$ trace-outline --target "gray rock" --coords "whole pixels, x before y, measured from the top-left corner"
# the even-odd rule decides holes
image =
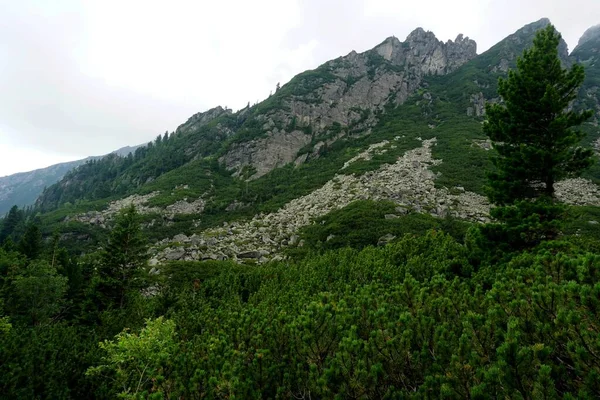
[[[248,251],[246,252],[240,253],[236,256],[239,258],[244,259],[257,259],[261,257],[262,256],[260,252],[261,251]]]
[[[182,234],[178,234],[174,236],[173,239],[174,242],[178,242],[182,243],[189,242],[189,238],[186,235]]]
[[[397,237],[391,234],[386,234],[378,239],[377,247],[378,246],[383,246],[387,244],[396,238]]]
[[[386,219],[395,219],[399,218],[399,216],[394,214],[385,214],[384,217]]]
[[[185,249],[180,247],[178,248],[172,249],[172,250],[165,254],[165,258],[172,261],[175,260],[180,260],[185,254]]]

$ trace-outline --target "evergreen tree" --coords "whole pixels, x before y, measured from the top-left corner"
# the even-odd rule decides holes
[[[593,163],[592,150],[577,146],[584,136],[582,132],[572,129],[591,117],[592,111],[577,111],[570,108],[584,79],[583,67],[575,64],[570,70],[562,68],[557,49],[562,36],[550,25],[537,33],[532,48],[525,50],[522,56],[517,59],[517,70],[509,71],[508,78],[499,80],[498,92],[502,99],[501,103],[486,105],[487,120],[484,124],[483,131],[494,143],[499,156],[493,159],[496,170],[489,174],[488,198],[498,205],[512,204],[520,200],[554,196],[554,183],[563,178],[577,175]]]
[[[14,205],[10,210],[2,222],[0,230],[0,244],[2,243],[14,233],[18,226],[23,220],[23,211],[19,210],[18,206]]]
[[[21,253],[25,255],[30,259],[36,259],[41,254],[43,247],[41,231],[36,223],[29,223],[23,236],[19,242],[18,248]]]
[[[555,183],[561,179],[578,175],[593,163],[593,151],[578,145],[586,134],[574,129],[592,115],[592,110],[580,111],[570,108],[584,79],[583,67],[575,64],[570,70],[562,67],[557,51],[562,36],[551,25],[537,32],[532,47],[524,52],[517,60],[517,69],[508,72],[508,79],[499,79],[498,92],[502,99],[500,103],[486,105],[487,118],[483,127],[484,132],[493,142],[498,154],[492,161],[496,169],[488,174],[487,194],[490,201],[499,207],[491,209],[491,215],[504,225],[490,224],[482,228],[486,238],[502,246],[501,252],[534,246],[543,241],[556,238],[560,231],[560,224],[565,208],[555,200]]]
[[[105,306],[113,305],[123,309],[125,305],[127,293],[132,290],[141,288],[141,279],[146,260],[147,242],[142,234],[136,208],[132,205],[121,211],[116,218],[115,225],[110,234],[108,242],[101,256],[101,264],[98,269],[97,284],[97,289]]]
[[[50,266],[47,261],[32,261],[24,270],[18,272],[17,276],[13,280],[13,305],[14,309],[23,314],[32,325],[37,325],[46,321],[61,310],[68,285],[67,278],[59,275],[54,267]]]

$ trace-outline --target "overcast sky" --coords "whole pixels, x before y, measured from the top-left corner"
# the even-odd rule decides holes
[[[0,0],[0,176],[47,166],[59,162],[107,153],[120,147],[147,142],[166,130],[172,131],[194,113],[219,105],[226,106],[235,110],[265,98],[278,82],[285,83],[296,74],[354,50],[360,52],[371,48],[393,34],[402,40],[417,26],[433,31],[440,40],[454,39],[460,32],[477,41],[479,54],[524,25],[544,17],[550,17],[572,50],[587,27],[600,23],[600,0],[331,0],[162,0]]]

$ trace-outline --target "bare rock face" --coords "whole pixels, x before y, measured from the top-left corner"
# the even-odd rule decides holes
[[[274,130],[268,137],[253,141],[236,144],[221,160],[227,165],[229,169],[236,169],[236,174],[239,175],[243,167],[249,165],[253,166],[256,169],[252,177],[257,178],[276,168],[294,161],[298,150],[310,142],[311,137],[300,131],[293,131],[289,133],[282,131]]]
[[[293,162],[298,165],[313,157],[318,157],[320,147],[330,144],[344,136],[351,130],[367,132],[376,122],[375,111],[380,111],[390,102],[401,105],[420,85],[424,75],[449,73],[476,56],[476,42],[459,34],[455,41],[440,42],[433,33],[418,28],[409,35],[404,43],[391,36],[373,49],[360,54],[353,51],[346,56],[331,61],[314,70],[295,78],[294,84],[303,90],[291,90],[291,94],[277,98],[283,105],[258,117],[265,133],[262,137],[235,144],[218,160],[241,177],[243,168],[248,167],[255,172],[247,178],[255,179],[282,165]],[[308,156],[299,157],[298,151],[312,142],[316,144]],[[326,134],[327,138],[321,141],[313,139]]]
[[[468,38],[464,38],[461,33],[454,42],[449,40],[447,43],[439,42],[432,32],[418,28],[409,35],[404,43],[400,42],[397,38],[391,36],[373,50],[385,59],[397,66],[408,68],[415,66],[419,67],[422,73],[427,74],[444,74],[450,72],[476,56],[476,42]]]

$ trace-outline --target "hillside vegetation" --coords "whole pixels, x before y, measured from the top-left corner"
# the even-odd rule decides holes
[[[591,399],[600,397],[600,192],[600,168],[590,149],[600,136],[593,117],[581,125],[584,135],[573,131],[593,106],[595,61],[585,61],[592,80],[580,74],[566,84],[561,69],[580,58],[592,59],[599,49],[591,34],[570,57],[547,19],[526,26],[477,57],[473,41],[460,35],[454,42],[440,43],[432,33],[417,29],[403,43],[393,37],[361,55],[354,52],[295,77],[265,101],[234,113],[219,107],[193,116],[173,133],[165,133],[127,157],[107,157],[86,163],[46,189],[34,209],[12,208],[0,222],[0,398],[37,399],[466,399]],[[556,177],[570,173],[570,180],[538,182],[547,148],[581,157],[553,167]],[[530,57],[497,88],[540,29],[533,50],[546,49],[541,58]],[[584,81],[573,109],[560,106],[572,96],[549,98],[555,87],[577,87]],[[541,135],[529,127],[547,124],[564,136]],[[530,66],[541,60],[554,67],[551,75]],[[514,169],[510,159],[526,154],[526,168]],[[531,100],[539,91],[555,109]],[[526,81],[537,90],[507,90]],[[523,185],[503,191],[517,176]],[[560,125],[563,115],[580,116]],[[534,133],[534,140],[522,140],[523,132]],[[434,63],[432,54],[445,55]]]

